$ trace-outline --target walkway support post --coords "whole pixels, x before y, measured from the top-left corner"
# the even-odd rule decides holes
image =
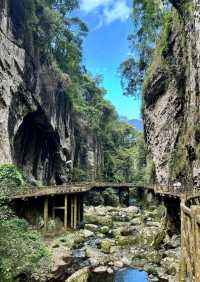
[[[70,225],[72,229],[74,226],[74,196],[72,193],[71,198],[71,224]]]
[[[53,197],[52,204],[52,219],[55,220],[55,201]]]
[[[75,230],[77,227],[77,194],[75,194],[74,197],[74,226],[73,226]]]
[[[48,230],[48,197],[45,197],[44,202],[44,229],[46,233]]]
[[[66,193],[64,200],[64,229],[66,230],[67,229],[67,225],[68,211],[68,197]]]
[[[77,219],[77,224],[80,225],[81,220],[80,207],[81,194],[78,194],[78,198],[77,209],[77,214],[78,212]]]

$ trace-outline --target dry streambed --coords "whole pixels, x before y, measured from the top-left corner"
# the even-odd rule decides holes
[[[162,206],[158,207],[152,206],[142,211],[137,207],[132,206],[124,208],[120,207],[105,207],[101,206],[97,207],[85,207],[85,228],[78,231],[72,232],[68,232],[50,242],[49,244],[53,254],[54,262],[51,281],[84,282],[89,281],[90,272],[101,273],[107,273],[111,274],[116,271],[125,267],[137,268],[146,271],[149,276],[149,281],[176,281],[176,275],[178,268],[180,252],[180,237],[175,235],[170,238],[165,231],[165,226],[164,209]],[[67,280],[71,273],[73,275]]]

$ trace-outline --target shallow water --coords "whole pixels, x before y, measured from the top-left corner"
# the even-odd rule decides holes
[[[148,281],[148,276],[146,272],[142,271],[140,271],[132,269],[125,269],[127,270],[120,271],[115,274],[114,282],[144,282]]]
[[[130,269],[125,269],[117,272],[111,275],[106,273],[101,273],[93,274],[91,279],[90,282],[146,282],[148,281],[148,277],[147,273],[143,271],[139,271],[134,269],[128,268]]]

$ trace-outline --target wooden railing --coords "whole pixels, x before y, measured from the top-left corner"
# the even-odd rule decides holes
[[[28,198],[33,197],[38,197],[48,195],[62,194],[79,193],[83,193],[88,191],[94,188],[102,189],[110,187],[123,189],[124,188],[134,188],[152,190],[155,194],[159,194],[165,196],[184,198],[186,198],[200,194],[200,189],[192,189],[189,186],[185,187],[181,187],[177,188],[172,185],[160,186],[162,185],[139,185],[136,183],[117,183],[95,182],[82,182],[78,183],[67,184],[59,186],[53,186],[31,187],[24,187],[20,189],[12,189],[12,192],[10,194],[5,192],[5,195],[10,199]],[[1,187],[0,190],[2,191],[5,187]]]
[[[110,187],[115,188],[121,188],[119,189],[134,187],[135,185],[131,183],[115,183],[85,182],[81,182],[83,183],[64,184],[66,185],[56,186],[52,186],[32,187],[24,187],[21,189],[14,189],[10,194],[5,192],[5,197],[11,199],[22,199],[34,197],[39,197],[49,195],[64,194],[68,194],[83,193],[89,191],[94,188],[97,188],[101,189]]]
[[[200,204],[199,206],[200,200],[200,195],[196,196],[192,195],[186,199],[182,199],[181,206],[181,263],[179,281],[185,281],[196,282],[200,281]]]

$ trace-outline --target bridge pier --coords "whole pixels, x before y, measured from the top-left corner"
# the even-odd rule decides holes
[[[72,194],[68,196],[68,194],[63,195],[63,199],[64,205],[62,206],[56,206],[55,203],[55,198],[50,199],[47,195],[44,199],[43,213],[44,223],[44,231],[46,232],[48,231],[49,213],[51,210],[52,214],[52,219],[55,220],[56,216],[56,211],[63,211],[63,227],[65,231],[69,227],[75,229],[78,227],[83,219],[83,201],[82,197],[84,197],[79,193],[75,194]]]
[[[45,197],[44,202],[44,228],[45,232],[48,231],[48,208],[49,202],[48,197]]]
[[[68,219],[67,221],[68,218],[68,197],[67,193],[64,197],[64,228],[66,231],[67,228]]]

